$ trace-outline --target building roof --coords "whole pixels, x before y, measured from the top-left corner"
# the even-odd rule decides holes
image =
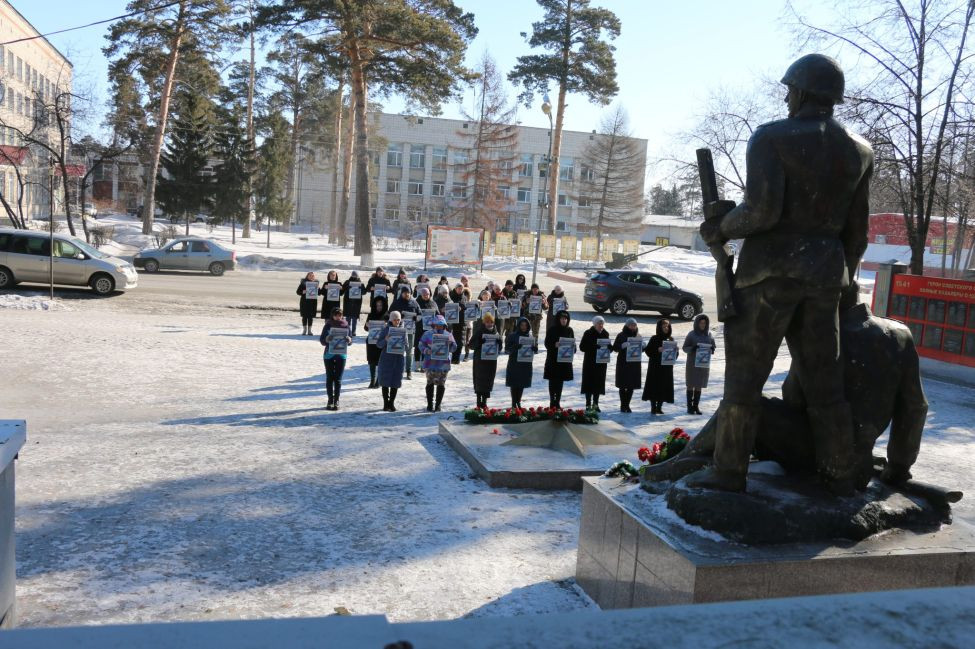
[[[28,27],[39,39],[44,41],[57,55],[61,57],[68,66],[73,69],[73,64],[60,50],[35,28],[29,20],[22,14],[7,0],[0,0],[0,2],[11,10],[21,18]]]
[[[645,215],[642,222],[643,226],[677,227],[681,227],[697,229],[700,225],[702,219],[694,217],[688,217],[673,215]]]

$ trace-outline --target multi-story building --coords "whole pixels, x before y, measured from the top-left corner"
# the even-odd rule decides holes
[[[461,174],[472,146],[472,138],[464,135],[474,124],[460,120],[375,113],[370,115],[373,131],[371,137],[372,191],[370,198],[376,235],[411,237],[421,233],[426,225],[447,222],[459,198],[471,191]],[[517,143],[511,152],[511,175],[500,188],[510,200],[506,218],[499,219],[498,230],[516,232],[548,227],[548,208],[543,204],[547,194],[545,161],[549,150],[549,129],[517,126]],[[576,234],[591,220],[592,209],[584,187],[586,182],[594,180],[594,172],[585,166],[584,152],[595,133],[562,131],[557,222],[557,233]],[[331,217],[331,200],[340,195],[341,187],[334,187],[332,169],[326,165],[300,165],[295,221],[316,230]],[[353,195],[348,220],[351,230],[355,200]],[[645,157],[646,140],[640,141]]]
[[[0,0],[0,191],[10,204],[16,204],[19,197],[24,217],[29,218],[49,212],[49,193],[47,180],[50,174],[48,157],[37,147],[25,146],[21,133],[36,131],[38,120],[44,120],[44,104],[49,105],[59,92],[70,91],[72,80],[72,63],[45,38],[6,0]],[[50,133],[41,133],[45,137],[55,137],[53,124],[46,127]],[[0,208],[0,219],[6,219],[6,211]]]

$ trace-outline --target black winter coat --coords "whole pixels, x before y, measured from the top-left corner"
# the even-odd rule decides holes
[[[652,336],[645,350],[649,360],[642,400],[672,403],[674,402],[674,385],[673,372],[674,366],[660,364],[661,356],[660,349],[664,341],[673,341],[673,337],[657,334]]]
[[[625,327],[617,336],[613,345],[613,350],[617,352],[615,384],[617,388],[624,389],[639,389],[642,384],[642,365],[639,361],[633,362],[626,360],[626,349],[625,344],[631,337],[639,337],[639,333],[632,332]]]
[[[320,292],[323,297],[322,309],[321,313],[323,318],[327,319],[331,319],[331,313],[333,308],[340,307],[341,303],[341,297],[344,293],[344,286],[340,281],[332,282],[325,280],[320,287]],[[340,299],[337,301],[327,301],[327,288],[329,283],[336,283],[340,285]]]
[[[361,279],[351,277],[342,284],[344,317],[347,319],[354,318],[358,319],[362,311],[362,299],[350,299],[349,294],[349,286],[351,282],[358,282],[362,284]],[[360,296],[365,292],[365,285],[360,286],[361,291]]]
[[[509,387],[520,388],[526,388],[531,387],[532,383],[533,369],[533,363],[521,362],[517,360],[517,352],[520,347],[520,337],[524,336],[516,325],[516,330],[508,334],[505,340],[505,351],[508,355],[505,384]],[[534,349],[537,353],[537,344]]]
[[[305,298],[305,279],[302,278],[295,293],[300,296],[299,301],[299,310],[302,318],[314,318],[316,315],[318,303],[317,297],[316,299]]]
[[[574,338],[574,333],[571,327],[556,323],[547,328],[544,345],[547,352],[544,370],[543,378],[547,380],[556,380],[569,381],[574,380],[573,363],[557,362],[557,353],[559,338]]]
[[[382,308],[378,308],[378,303],[374,301],[366,319],[366,331],[368,332],[373,326],[381,329],[385,326],[385,322],[388,312],[388,308],[383,304]],[[367,363],[371,366],[378,365],[382,349],[376,345],[366,343],[366,349]]]
[[[497,327],[493,327],[489,332],[479,321],[474,327],[470,342],[470,347],[474,352],[472,373],[473,373],[474,392],[490,395],[493,389],[497,370],[497,360],[482,360],[481,355],[481,349],[485,335],[499,335]]]
[[[596,363],[597,339],[609,339],[609,333],[604,329],[599,333],[594,326],[583,333],[579,348],[584,353],[582,369],[581,394],[605,395],[605,386],[608,363]]]
[[[563,299],[565,302],[564,309],[569,312],[569,303],[567,297],[564,292],[560,295],[556,295],[553,290],[546,298],[549,308],[546,318],[546,329],[553,327],[555,324],[555,319],[557,312],[553,304],[553,299]]]

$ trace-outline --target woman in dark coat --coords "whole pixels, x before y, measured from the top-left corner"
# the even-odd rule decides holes
[[[687,397],[687,414],[702,414],[699,408],[702,389],[707,387],[709,375],[709,368],[696,367],[695,353],[699,347],[710,347],[712,355],[716,349],[716,343],[709,331],[709,317],[703,313],[695,317],[693,329],[686,335],[682,348],[687,355],[685,374]]]
[[[599,403],[599,396],[605,394],[605,383],[608,363],[596,363],[597,339],[609,339],[609,334],[605,329],[605,319],[601,316],[597,316],[592,319],[593,326],[584,332],[579,347],[584,354],[582,369],[581,392],[586,396],[586,409],[600,412]]]
[[[634,390],[641,387],[642,379],[641,362],[627,360],[627,349],[629,344],[633,344],[629,339],[640,336],[636,319],[630,318],[626,322],[624,328],[617,336],[613,345],[613,349],[617,354],[615,385],[619,389],[621,412],[626,413],[631,413],[630,404]],[[639,351],[641,358],[643,350]]]
[[[645,351],[649,359],[646,381],[642,397],[643,401],[651,401],[652,409],[650,414],[663,414],[662,406],[664,402],[673,404],[674,398],[673,365],[661,365],[661,357],[664,342],[672,342],[673,338],[669,319],[661,319],[657,321],[655,336],[651,337]]]
[[[507,335],[505,342],[505,351],[508,355],[505,384],[510,389],[512,404],[512,408],[520,407],[524,389],[532,386],[533,363],[518,360],[517,355],[521,345],[520,337],[531,337],[531,323],[525,318],[519,318],[515,331]],[[533,345],[533,351],[537,353],[537,339]]]
[[[548,313],[546,317],[546,329],[550,328],[556,324],[556,316],[557,312],[552,300],[556,299],[560,299],[564,300],[564,308],[568,313],[569,303],[563,289],[560,285],[556,285],[548,296],[546,301],[549,307]]]
[[[401,286],[405,285],[410,288],[412,294],[412,287],[406,273],[404,268],[400,267],[397,276],[393,281],[392,286],[392,292],[394,297],[399,296]]]
[[[419,295],[415,297],[415,302],[420,310],[434,310],[439,313],[438,307],[435,301],[431,298],[430,290],[426,285],[413,291]],[[424,369],[421,364],[422,357],[419,345],[421,337],[425,332],[422,326],[422,319],[421,314],[417,314],[416,329],[414,336],[414,359],[417,371],[424,372]],[[421,278],[426,277],[421,274]]]
[[[309,272],[300,282],[297,289],[296,294],[300,296],[299,307],[303,328],[303,335],[313,335],[312,326],[317,311],[318,297],[310,298],[305,296],[306,290],[306,282],[311,282],[315,281],[315,272]]]
[[[460,364],[460,355],[462,347],[470,347],[469,339],[465,340],[465,309],[470,296],[459,282],[449,294],[449,297],[452,302],[460,305],[458,323],[450,325],[451,331],[458,345],[452,357],[452,364]]]
[[[544,370],[543,378],[549,381],[550,407],[561,408],[561,399],[564,382],[574,380],[573,363],[558,361],[558,344],[560,338],[574,338],[573,329],[569,326],[570,318],[569,312],[564,310],[557,313],[553,325],[547,329],[545,340],[545,347],[547,352]],[[577,347],[573,343],[573,354]]]
[[[374,295],[374,287],[377,285],[382,285],[387,287],[387,291],[390,285],[390,281],[382,267],[381,266],[376,268],[374,273],[370,277],[366,285],[366,291]],[[389,297],[390,301],[395,296]]]
[[[472,372],[473,376],[473,384],[478,407],[487,407],[487,401],[493,389],[497,370],[497,359],[491,360],[482,359],[481,354],[485,336],[498,336],[498,331],[495,325],[494,317],[487,313],[484,318],[474,327],[470,344],[474,352]]]
[[[392,412],[396,411],[395,400],[398,390],[402,384],[404,366],[406,361],[406,354],[389,352],[386,344],[389,328],[402,326],[402,321],[400,313],[392,310],[389,314],[389,323],[382,329],[377,345],[382,349],[378,367],[378,382],[381,387],[384,404],[383,410]]]
[[[416,301],[412,296],[410,287],[401,285],[398,294],[389,305],[389,312],[398,311],[403,319],[404,324],[400,325],[406,327],[407,331],[407,350],[413,349],[422,332],[420,329],[420,308]],[[406,379],[411,381],[413,362],[411,358],[408,358],[405,364]],[[412,314],[412,331],[406,324],[407,313]],[[410,356],[410,351],[406,356]]]
[[[386,299],[382,297],[378,297],[373,300],[365,322],[365,328],[367,332],[373,328],[381,328],[385,326],[385,321],[388,311]],[[381,355],[382,349],[375,344],[370,344],[367,342],[366,350],[367,360],[370,376],[369,388],[373,389],[378,387],[377,376],[377,369]]]
[[[333,309],[337,308],[341,308],[341,299],[333,301],[328,301],[327,296],[327,292],[328,284],[340,284],[339,296],[341,296],[343,293],[337,271],[332,270],[328,272],[325,282],[319,289],[323,296],[322,313],[322,317],[326,319],[330,317]]]
[[[356,271],[353,270],[349,278],[342,284],[343,304],[345,316],[349,326],[351,336],[356,337],[357,325],[362,309],[362,294],[364,287]],[[349,297],[350,283],[356,283],[360,283],[360,297],[355,299]]]
[[[526,284],[526,276],[523,274],[517,274],[514,281],[513,288],[517,295],[517,291],[526,291],[527,293],[528,287]]]

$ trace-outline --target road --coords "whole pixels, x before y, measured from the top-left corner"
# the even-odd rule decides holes
[[[219,277],[205,273],[166,271],[154,273],[139,272],[139,287],[122,294],[118,294],[106,299],[119,300],[134,303],[180,303],[209,304],[226,307],[283,310],[297,310],[297,298],[295,291],[302,274],[295,271],[256,271],[236,270]],[[546,294],[557,284],[561,284],[568,298],[573,318],[577,321],[589,321],[596,313],[583,299],[584,284],[560,280],[541,276],[539,283]],[[680,286],[703,295],[706,309],[715,303],[713,279],[690,275]],[[56,295],[66,299],[91,297],[91,291],[83,288],[56,287]],[[659,315],[655,312],[641,312],[632,314],[641,322],[654,323]],[[622,323],[626,318],[604,313],[608,323]],[[40,287],[17,286],[16,292],[32,292]],[[474,279],[471,284],[478,288],[487,281]],[[492,279],[508,279],[507,275],[495,274]],[[453,285],[457,277],[449,277]],[[342,278],[346,277],[347,273],[339,273]]]

